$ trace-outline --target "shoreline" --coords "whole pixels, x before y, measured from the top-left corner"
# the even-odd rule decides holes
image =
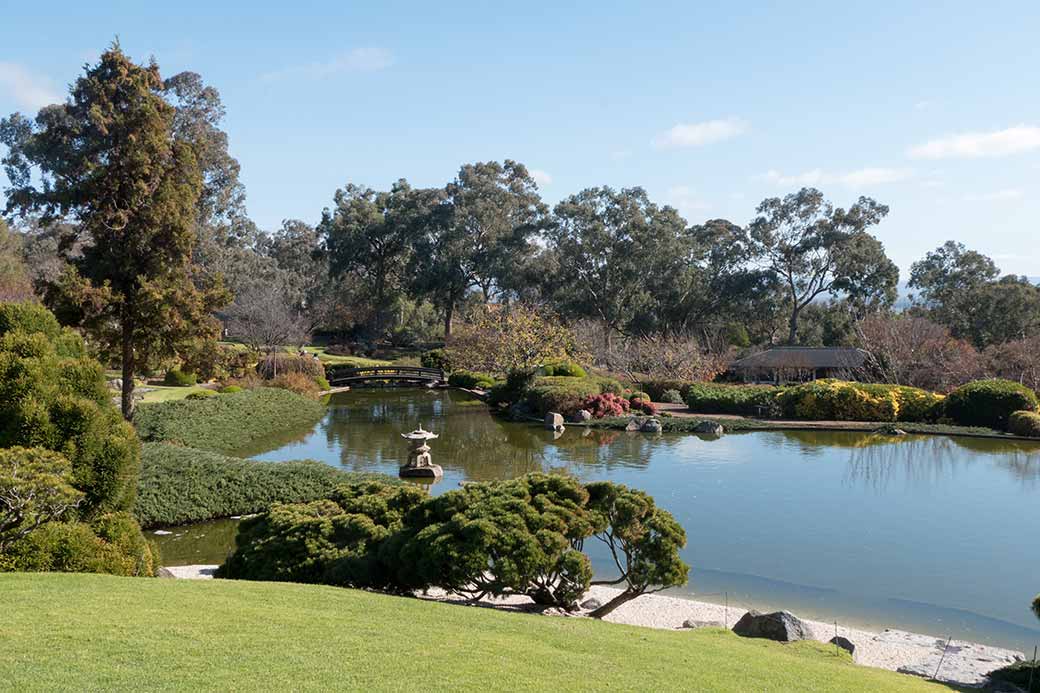
[[[856,647],[852,660],[860,666],[873,667],[936,680],[943,683],[978,688],[986,684],[988,673],[1026,657],[1022,652],[959,640],[946,641],[935,636],[892,629],[870,630],[801,618],[810,629],[815,641],[826,643],[836,635],[850,640]],[[639,597],[620,606],[602,620],[612,623],[666,630],[693,630],[684,626],[685,621],[700,621],[707,627],[731,629],[748,609],[659,594],[651,594]],[[560,609],[539,607],[525,597],[512,597],[472,602],[439,589],[432,589],[423,594],[416,594],[416,598],[478,608],[490,608],[521,613],[542,614],[551,617],[584,618],[588,610],[569,612]],[[212,579],[216,565],[189,565],[163,568],[164,576],[181,579]],[[594,585],[581,600],[596,599],[603,604],[621,590]]]

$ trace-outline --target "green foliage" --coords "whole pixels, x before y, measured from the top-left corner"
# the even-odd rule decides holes
[[[227,453],[243,448],[275,431],[313,424],[324,415],[325,407],[318,402],[285,390],[273,388],[260,388],[197,401],[184,400],[142,405],[135,418],[135,425],[141,440],[148,442],[173,442],[184,446]]]
[[[588,376],[584,368],[574,361],[556,361],[558,362],[546,364],[541,368],[545,376],[569,377],[584,378]]]
[[[45,448],[63,454],[72,465],[72,486],[86,494],[78,513],[88,519],[105,511],[126,510],[132,507],[139,461],[139,445],[133,431],[112,407],[100,364],[83,356],[84,350],[80,337],[58,327],[53,317],[43,307],[27,304],[2,304],[0,311],[5,328],[0,343],[0,447],[20,446]]]
[[[579,550],[582,540],[591,534],[592,526],[584,507],[589,495],[575,479],[557,475],[533,474],[510,481],[472,484],[428,500],[410,514],[400,535],[390,542],[396,582],[407,588],[441,587],[451,592],[475,596],[525,594],[539,604],[572,607],[588,588],[592,572],[588,558]]]
[[[780,392],[778,388],[766,385],[730,385],[703,383],[692,383],[686,389],[686,404],[694,412],[708,414],[729,414],[749,416],[757,416],[762,412],[766,414],[774,414],[778,411],[777,397]]]
[[[179,387],[187,387],[195,385],[197,381],[196,373],[184,372],[176,368],[167,370],[163,381],[164,385]]]
[[[395,586],[390,576],[395,566],[380,559],[380,550],[383,544],[401,529],[404,515],[421,504],[428,497],[420,488],[408,485],[390,486],[375,482],[339,486],[325,499],[302,504],[276,505],[256,517],[242,521],[236,540],[236,550],[218,572],[218,576],[241,579],[287,581],[388,589]]]
[[[280,375],[294,373],[303,374],[314,378],[319,376],[324,377],[326,372],[320,360],[309,355],[302,356],[278,352],[273,352],[260,360],[257,364],[257,372],[263,379],[272,379]]]
[[[0,556],[0,569],[33,572],[83,572],[106,573],[125,576],[153,576],[159,566],[159,556],[154,546],[144,538],[135,519],[127,513],[107,513],[97,517],[90,524],[78,522],[47,522],[13,545],[8,556]]]
[[[987,675],[989,679],[995,682],[1004,682],[1012,684],[1019,687],[1021,691],[1026,691],[1031,682],[1040,681],[1040,665],[1035,665],[1032,660],[1023,660],[996,670]]]
[[[595,535],[606,543],[614,560],[619,576],[613,580],[603,581],[604,585],[624,583],[624,589],[615,597],[592,612],[591,616],[601,618],[622,604],[644,594],[686,584],[690,567],[680,558],[680,550],[686,546],[686,532],[670,513],[656,507],[653,498],[644,492],[609,482],[596,482],[586,486],[588,494],[588,509],[593,519]]]
[[[526,401],[533,411],[539,414],[550,412],[556,412],[568,416],[578,411],[586,400],[591,397],[602,394],[600,383],[592,379],[587,378],[583,379],[564,377],[545,377],[536,379],[535,383],[526,390]]]
[[[322,391],[328,391],[331,387],[330,383],[325,376],[315,376],[314,381],[318,387]]]
[[[492,375],[485,373],[474,372],[465,370],[459,370],[450,374],[448,381],[450,386],[471,389],[475,389],[489,390],[495,385],[496,381]]]
[[[679,401],[673,403],[683,403],[688,390],[693,383],[688,381],[669,379],[662,380],[645,380],[639,383],[643,390],[650,395],[651,400],[665,402],[664,393],[669,390],[677,392],[680,396]]]
[[[956,389],[946,398],[946,413],[956,424],[971,426],[985,426],[1002,430],[1007,430],[1011,415],[1018,411],[1037,411],[1038,403],[1036,393],[1019,383],[997,379],[991,379],[971,382]]]
[[[944,396],[912,387],[878,384],[868,384],[825,379],[786,388],[778,395],[785,416],[810,420],[899,422],[934,423],[943,417]]]
[[[31,532],[45,522],[62,519],[67,512],[77,507],[85,495],[70,485],[72,470],[71,464],[63,455],[40,448],[13,447],[0,450],[0,554],[9,545]]]
[[[452,364],[446,349],[442,348],[438,348],[423,352],[420,358],[421,367],[440,369],[446,371],[452,371]]]
[[[185,398],[187,400],[202,400],[211,397],[218,396],[218,392],[211,390],[202,390],[188,394]]]
[[[1020,411],[1010,414],[1008,428],[1009,432],[1015,435],[1026,437],[1040,437],[1040,414],[1032,411]]]
[[[343,471],[315,461],[264,462],[224,456],[213,452],[159,443],[148,443],[143,446],[141,477],[135,514],[144,527],[165,526],[261,512],[276,503],[300,503],[327,497],[337,485],[376,478],[390,484],[398,484],[397,480],[385,476]]]
[[[683,397],[679,390],[673,389],[667,389],[662,392],[658,399],[660,402],[672,404],[685,404]]]
[[[230,394],[244,391],[243,387],[236,385],[227,385],[222,387],[217,391],[221,394]]]

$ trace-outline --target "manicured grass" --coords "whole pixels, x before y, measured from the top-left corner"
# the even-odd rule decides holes
[[[315,461],[263,462],[226,456],[212,452],[162,443],[145,443],[142,449],[142,464],[134,513],[143,527],[174,525],[260,512],[276,502],[286,503],[310,501],[327,496],[338,484],[374,479],[387,483],[401,483],[398,479],[379,474],[343,471]]]
[[[312,346],[308,346],[303,349],[309,353],[316,354],[321,362],[328,365],[346,365],[352,367],[365,367],[389,365],[393,362],[382,360],[372,359],[354,356],[344,356],[325,353],[325,347]]]
[[[325,405],[289,391],[275,388],[260,388],[234,393],[223,394],[200,400],[182,400],[139,406],[134,418],[134,423],[142,442],[172,442],[184,446],[224,453],[232,453],[280,431],[293,430],[316,423],[325,414]]]
[[[894,673],[860,667],[819,643],[780,644],[740,638],[720,629],[680,632],[635,628],[579,619],[513,614],[328,587],[234,581],[189,581],[64,574],[9,574],[0,576],[5,612],[0,628],[0,679],[9,690],[323,690],[378,691],[840,691],[944,691],[945,687]]]
[[[135,391],[140,392],[141,389],[148,389],[148,392],[144,392],[140,404],[152,404],[185,399],[190,394],[202,391],[208,389],[198,385],[185,387],[157,385],[148,384],[140,387]]]

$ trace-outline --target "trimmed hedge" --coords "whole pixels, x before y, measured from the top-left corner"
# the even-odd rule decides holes
[[[286,390],[271,388],[260,388],[195,401],[183,400],[143,405],[138,408],[134,422],[141,440],[148,442],[171,442],[188,447],[227,453],[243,448],[275,431],[311,425],[321,419],[326,410],[323,404]]]
[[[470,371],[466,370],[457,370],[449,375],[448,382],[450,386],[468,389],[477,389],[488,390],[496,384],[495,378],[491,374]]]
[[[192,386],[197,383],[197,376],[193,373],[187,373],[175,368],[167,371],[164,378],[163,383],[168,386],[185,387]]]
[[[946,399],[946,414],[958,424],[973,426],[985,426],[1007,431],[1011,415],[1018,411],[1038,411],[1038,400],[1036,394],[1028,387],[1012,381],[997,379],[990,379],[971,382],[956,389]]]
[[[554,363],[547,364],[541,368],[545,376],[550,377],[567,377],[586,378],[587,374],[584,368],[576,362],[570,361],[561,361]]]
[[[148,443],[143,446],[142,467],[135,514],[144,527],[171,525],[260,512],[277,503],[306,502],[326,497],[338,484],[376,480],[388,484],[402,483],[385,475],[342,471],[316,461],[263,462],[226,456],[212,452],[160,443]]]
[[[639,382],[641,387],[651,397],[652,401],[659,402],[668,402],[669,400],[665,398],[665,392],[674,391],[678,393],[680,397],[678,401],[671,403],[682,403],[684,402],[689,390],[695,383],[688,381],[663,379],[665,380],[651,380]]]
[[[1025,437],[1040,437],[1040,414],[1030,411],[1020,411],[1010,414],[1008,429],[1012,434]]]
[[[621,395],[623,389],[620,383],[610,378],[595,377],[579,378],[564,376],[538,377],[525,393],[527,403],[537,414],[544,414],[548,412],[555,412],[568,416],[583,408],[586,401],[601,394]]]
[[[781,390],[773,386],[765,385],[731,385],[704,383],[694,383],[687,386],[685,395],[687,406],[696,413],[711,414],[726,414],[750,416],[759,415],[760,409],[767,414],[777,414],[777,397]]]
[[[778,398],[786,417],[810,420],[897,422],[932,423],[942,418],[944,396],[912,387],[878,384],[868,384],[825,379],[782,389]]]

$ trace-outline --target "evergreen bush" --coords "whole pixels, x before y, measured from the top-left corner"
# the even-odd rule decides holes
[[[197,376],[193,373],[183,371],[177,368],[172,368],[166,371],[163,381],[164,385],[178,387],[188,387],[197,384]]]
[[[1018,411],[1011,414],[1009,418],[1009,424],[1008,429],[1012,434],[1025,437],[1040,437],[1040,414],[1032,411]]]
[[[970,426],[985,426],[1001,430],[1007,430],[1011,415],[1018,411],[1037,412],[1038,404],[1036,393],[1027,387],[1016,382],[998,379],[972,381],[954,390],[946,399],[946,415],[959,425]]]
[[[756,416],[762,413],[771,415],[778,412],[777,397],[780,389],[767,385],[732,385],[705,383],[694,383],[686,387],[686,403],[690,410],[703,414],[728,414],[750,416]]]

